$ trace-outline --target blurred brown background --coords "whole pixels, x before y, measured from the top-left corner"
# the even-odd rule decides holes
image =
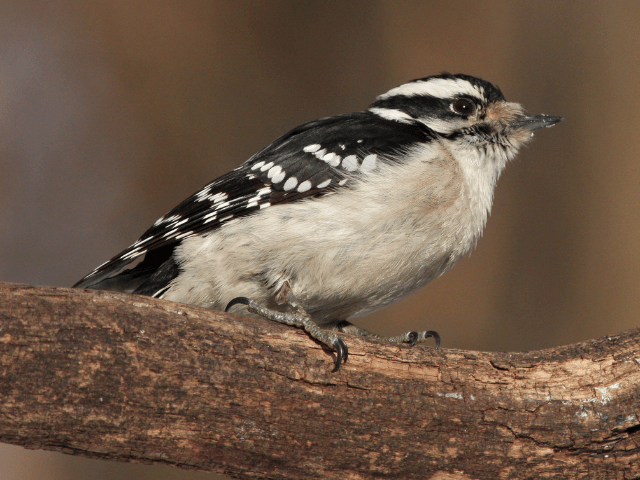
[[[311,119],[365,108],[377,95],[408,80],[445,71],[473,74],[498,84],[508,99],[524,103],[530,112],[565,116],[563,124],[538,133],[534,142],[509,166],[498,186],[492,217],[476,251],[447,274],[410,298],[359,322],[382,334],[429,328],[440,331],[444,347],[483,350],[524,350],[550,347],[613,333],[640,325],[640,181],[640,2],[308,1],[61,1],[3,0],[0,4],[0,281],[68,286],[136,239],[155,219],[209,181],[232,168],[287,130]],[[0,445],[0,479],[211,479],[223,477],[156,466],[118,464]]]

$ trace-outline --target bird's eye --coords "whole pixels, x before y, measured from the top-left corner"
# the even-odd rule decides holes
[[[463,115],[471,115],[476,111],[476,106],[471,100],[464,98],[460,98],[453,102],[451,106],[454,112]]]

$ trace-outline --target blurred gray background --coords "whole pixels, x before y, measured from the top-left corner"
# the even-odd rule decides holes
[[[132,242],[161,215],[209,181],[235,167],[289,128],[319,117],[364,109],[379,94],[406,81],[445,71],[471,74],[499,84],[508,100],[522,102],[530,112],[565,116],[565,122],[540,133],[501,177],[488,227],[474,254],[417,294],[359,322],[382,335],[432,328],[442,335],[444,348],[511,351],[545,348],[619,332],[639,325],[640,300],[640,2],[484,1],[197,1],[63,1],[3,0],[0,4],[0,281],[68,286]],[[158,466],[120,464],[0,445],[0,479],[217,479],[222,477]]]

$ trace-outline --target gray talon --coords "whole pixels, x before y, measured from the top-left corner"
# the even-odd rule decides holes
[[[430,330],[426,333],[425,338],[427,338],[432,337],[436,339],[436,351],[439,347],[440,349],[440,335],[436,332],[432,331],[434,330]]]
[[[236,297],[229,302],[225,308],[225,312],[228,312],[231,307],[238,304],[248,305],[252,302],[249,298],[245,297]]]
[[[338,338],[339,342],[342,344],[343,350],[343,363],[346,363],[348,358],[348,347],[345,341],[339,337]]]
[[[441,338],[440,340],[440,336],[437,332],[433,331],[427,331],[425,334],[425,338],[433,337],[435,339],[435,343],[436,343],[435,349],[439,349]]]
[[[348,356],[348,348],[345,342],[339,337],[337,337],[333,344],[336,350],[337,356],[335,363],[334,368],[331,372],[337,372],[339,369],[342,362],[346,363]]]

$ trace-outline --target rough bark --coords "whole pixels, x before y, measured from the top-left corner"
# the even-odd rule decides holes
[[[331,373],[334,356],[299,330],[259,319],[234,315],[139,296],[0,283],[0,442],[106,459],[160,463],[219,472],[242,478],[381,478],[484,479],[507,478],[633,478],[640,475],[640,353],[640,331],[636,330],[579,344],[528,353],[490,353],[387,345],[345,335],[350,349],[349,362],[337,373]]]

